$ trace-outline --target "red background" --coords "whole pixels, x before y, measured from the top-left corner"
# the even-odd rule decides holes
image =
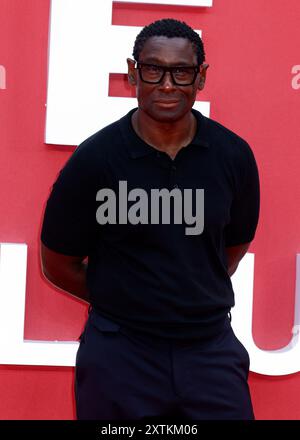
[[[141,26],[161,17],[172,17],[185,21],[193,27],[202,30],[209,68],[206,88],[198,97],[211,102],[211,116],[246,139],[253,148],[260,171],[262,199],[260,221],[256,237],[249,250],[256,253],[255,268],[253,334],[259,348],[274,349],[287,345],[290,339],[294,316],[295,276],[295,257],[299,247],[300,221],[298,170],[300,158],[299,143],[299,108],[300,90],[292,89],[292,67],[299,63],[299,39],[300,1],[290,0],[284,4],[281,0],[213,0],[213,8],[179,7],[114,3],[112,24]],[[76,340],[81,330],[86,314],[86,307],[78,301],[47,284],[41,276],[38,243],[43,209],[51,186],[59,170],[73,151],[73,147],[44,145],[49,17],[50,0],[0,0],[0,64],[7,70],[6,89],[0,91],[0,242],[28,243],[28,251],[25,338],[45,340]],[[75,416],[73,394],[74,368],[7,366],[0,366],[0,419],[71,419]],[[279,377],[272,377],[250,373],[249,382],[257,419],[300,419],[300,373]],[[123,75],[111,75],[109,94],[115,96],[131,96]]]

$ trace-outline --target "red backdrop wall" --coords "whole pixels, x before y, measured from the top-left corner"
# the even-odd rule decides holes
[[[300,1],[294,0],[284,3],[280,0],[214,0],[212,8],[178,7],[114,3],[112,23],[143,26],[156,19],[169,16],[185,21],[195,28],[202,29],[209,67],[206,87],[198,99],[211,101],[211,116],[245,138],[253,148],[260,171],[262,196],[260,221],[256,237],[250,249],[256,256],[254,291],[253,334],[259,348],[273,349],[285,346],[290,340],[294,316],[295,274],[295,254],[299,252],[300,236],[300,186],[298,182],[298,172],[300,160],[299,139],[299,109],[300,89],[292,87],[292,66],[299,64],[299,37]],[[0,0],[0,64],[6,69],[6,88],[0,91],[0,242],[28,243],[25,338],[45,340],[76,340],[86,317],[86,308],[82,303],[47,284],[42,277],[39,264],[38,242],[44,205],[55,177],[74,149],[70,147],[45,145],[44,141],[49,14],[50,0]],[[71,419],[75,417],[73,394],[74,368],[7,366],[0,366],[0,419]],[[257,419],[300,419],[300,373],[279,377],[273,377],[250,373],[249,382]],[[131,95],[122,75],[112,75],[109,93],[115,96]]]

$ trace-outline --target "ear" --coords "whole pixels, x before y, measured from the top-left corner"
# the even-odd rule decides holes
[[[205,84],[206,78],[206,73],[209,66],[209,64],[203,63],[200,67],[200,80],[198,85],[198,89],[201,90],[203,89]]]
[[[127,58],[128,72],[128,81],[130,85],[135,86],[136,84],[136,71],[135,67],[136,61],[129,58]]]

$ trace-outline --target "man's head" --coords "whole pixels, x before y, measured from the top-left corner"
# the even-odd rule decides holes
[[[136,61],[139,61],[141,51],[143,50],[145,44],[150,37],[158,36],[162,36],[170,38],[176,38],[174,37],[184,38],[190,41],[196,54],[197,58],[197,64],[200,65],[205,61],[205,54],[204,50],[203,43],[198,33],[197,33],[189,26],[185,22],[181,22],[177,20],[173,19],[166,18],[154,22],[144,27],[141,31],[137,36],[134,45],[133,52],[133,56]]]
[[[162,19],[144,27],[137,37],[134,46],[133,52],[134,60],[127,58],[129,83],[136,87],[139,108],[152,118],[161,121],[170,122],[178,120],[191,110],[196,98],[197,90],[203,89],[208,65],[204,64],[205,56],[202,40],[194,30],[185,23],[172,19]]]

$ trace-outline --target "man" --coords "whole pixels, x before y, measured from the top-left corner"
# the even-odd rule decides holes
[[[41,255],[44,275],[55,285],[90,304],[88,318],[77,355],[75,384],[77,415],[78,419],[138,419],[177,415],[189,419],[254,419],[248,385],[249,359],[247,351],[234,335],[230,323],[230,310],[235,301],[230,278],[254,237],[259,213],[259,183],[256,163],[249,145],[237,135],[192,108],[198,91],[203,89],[208,67],[201,39],[187,24],[171,19],[163,19],[146,26],[136,38],[133,54],[134,60],[128,59],[128,79],[137,92],[138,107],[92,136],[78,147],[58,176],[47,203],[41,237]]]

